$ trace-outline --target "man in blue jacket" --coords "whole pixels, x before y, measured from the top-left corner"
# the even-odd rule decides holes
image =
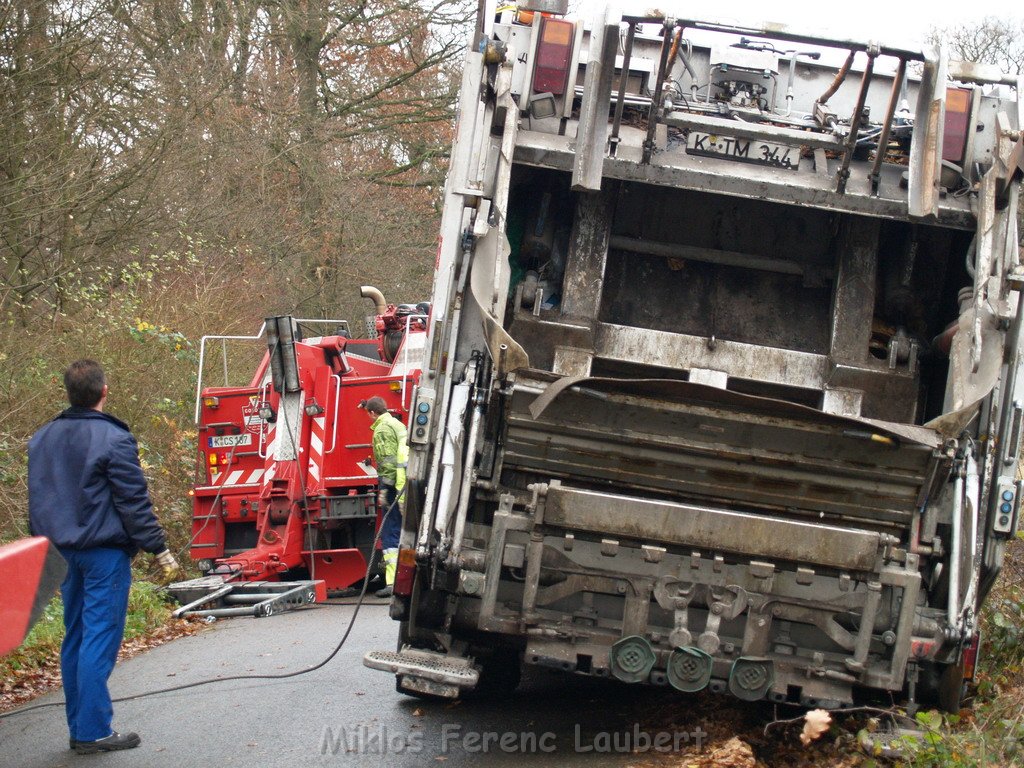
[[[154,513],[134,438],[126,424],[103,412],[108,392],[103,369],[93,360],[79,360],[70,365],[63,376],[70,407],[35,433],[28,444],[29,518],[31,534],[45,536],[55,544],[69,565],[61,590],[64,607],[65,636],[61,647],[61,664],[71,748],[80,754],[135,748],[142,742],[136,733],[119,734],[111,729],[112,705],[107,683],[114,666],[123,635],[131,576],[130,560],[140,549],[154,554],[168,577],[179,569],[167,547],[165,534]]]

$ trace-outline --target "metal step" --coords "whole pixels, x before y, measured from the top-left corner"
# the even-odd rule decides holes
[[[392,673],[403,677],[420,678],[447,686],[453,686],[458,689],[475,687],[479,681],[480,669],[473,664],[471,659],[450,656],[440,653],[407,647],[400,652],[379,650],[368,652],[364,657],[363,662],[366,667]],[[421,690],[416,685],[406,685],[412,690]],[[435,695],[449,695],[438,691]]]

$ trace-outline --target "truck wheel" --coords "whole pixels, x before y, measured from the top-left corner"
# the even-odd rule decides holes
[[[522,662],[519,652],[514,649],[500,648],[491,652],[478,656],[477,661],[481,666],[480,680],[472,693],[473,697],[488,698],[503,698],[514,692],[521,680]]]

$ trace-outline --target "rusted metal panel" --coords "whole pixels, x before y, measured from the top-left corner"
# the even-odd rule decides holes
[[[739,378],[783,384],[811,389],[822,389],[827,379],[829,364],[826,356],[791,350],[722,340],[709,345],[709,338],[603,323],[597,327],[595,347],[596,354],[609,359],[642,363],[661,367],[686,369],[696,367],[727,371],[731,375]]]
[[[520,378],[509,409],[507,434],[504,439],[504,468],[539,478],[564,477],[624,490],[630,488],[670,494],[683,499],[714,499],[726,506],[806,519],[824,516],[827,521],[861,521],[877,527],[908,526],[934,460],[935,435],[917,428],[931,443],[924,445],[906,443],[899,447],[870,439],[877,428],[870,422],[828,415],[811,409],[685,382],[646,382],[617,382],[612,386],[590,378],[558,395],[535,419],[529,412],[537,391]]]
[[[908,213],[912,218],[934,217],[938,212],[943,126],[945,107],[946,70],[945,59],[933,51],[927,51],[922,72],[910,156],[908,202]]]
[[[551,321],[542,319],[527,312],[518,312],[510,326],[510,335],[518,341],[528,352],[531,364],[535,368],[545,370],[554,370],[555,348],[561,346],[589,350],[593,349],[593,336],[591,328],[587,325]]]
[[[875,281],[880,226],[877,219],[848,219],[844,224],[846,233],[838,258],[838,270],[834,298],[830,355],[834,362],[861,364],[867,360],[875,306]]]
[[[868,572],[875,568],[884,543],[879,533],[760,516],[701,506],[675,503],[561,487],[553,487],[548,491],[544,523],[566,528],[627,537],[639,541],[655,541],[726,553],[754,555],[762,559],[786,560]]]
[[[596,318],[601,299],[610,235],[618,187],[615,182],[608,182],[598,194],[578,195],[562,293],[561,309],[563,316],[591,320]]]
[[[704,115],[696,116],[681,112],[676,112],[666,117],[665,123],[671,126],[686,129],[695,129],[728,135],[734,137],[793,144],[813,148],[820,148],[838,151],[842,149],[844,143],[836,137],[824,134],[818,135],[799,130],[760,124],[737,123],[737,120],[709,117]]]
[[[598,191],[602,188],[603,165],[609,128],[608,121],[608,107],[614,75],[615,54],[618,48],[620,14],[609,9],[605,9],[592,37],[584,89],[584,95],[580,110],[580,122],[577,134],[578,146],[574,155],[573,178],[573,189],[580,191]]]

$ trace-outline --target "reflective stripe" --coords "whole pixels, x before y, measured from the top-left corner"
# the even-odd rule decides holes
[[[398,553],[398,549],[384,549],[382,552],[385,569],[385,582],[389,587],[394,585],[397,569]]]

